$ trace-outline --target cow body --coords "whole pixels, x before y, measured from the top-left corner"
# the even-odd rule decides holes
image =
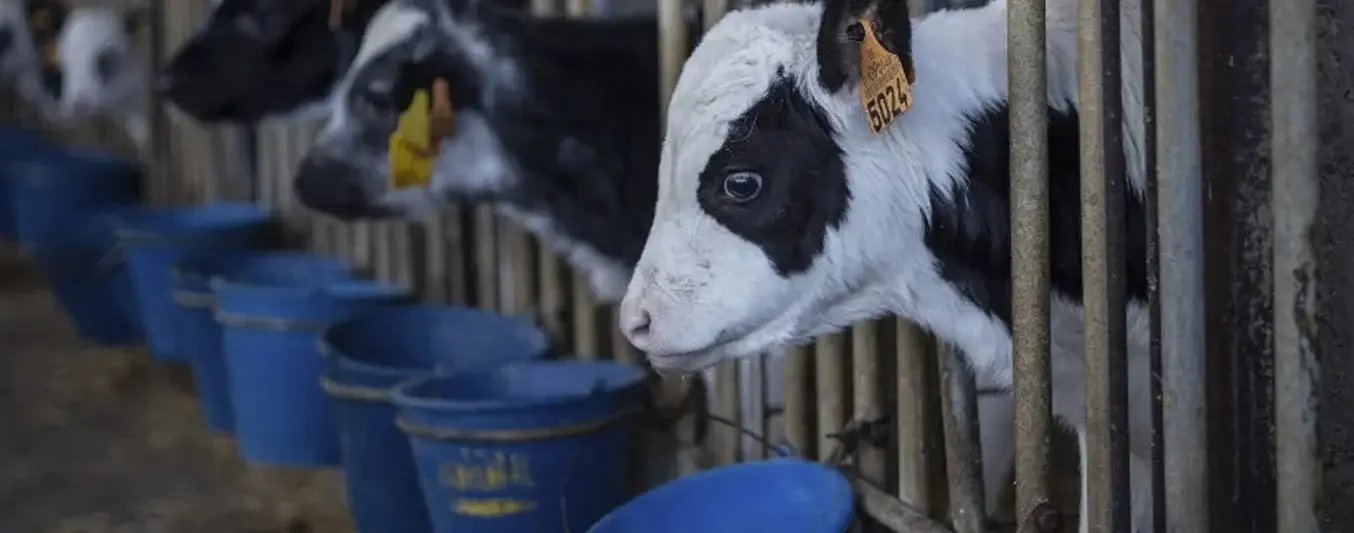
[[[903,1],[853,2],[829,0],[826,5],[777,5],[731,13],[710,30],[685,65],[672,98],[659,171],[659,196],[653,228],[622,305],[620,327],[657,368],[689,371],[806,342],[866,319],[892,314],[904,316],[960,348],[983,383],[1008,389],[1012,383],[1010,227],[1009,196],[1006,22],[1005,0],[977,9],[937,12],[911,25]],[[1055,416],[1076,428],[1085,446],[1085,427],[1075,1],[1048,2],[1048,33],[1051,238],[1051,335]],[[1122,9],[1125,122],[1128,321],[1131,463],[1136,531],[1149,530],[1148,460],[1150,436],[1143,194],[1140,49],[1137,2],[1124,2]],[[848,42],[846,28],[865,12],[866,7],[893,24],[880,39],[915,68],[914,105],[878,136],[871,133],[859,96],[856,43]],[[1011,440],[1009,397],[997,407],[1009,415],[996,431],[986,429],[1003,416],[983,412],[985,456],[1003,455]],[[989,469],[988,498],[997,491]]]

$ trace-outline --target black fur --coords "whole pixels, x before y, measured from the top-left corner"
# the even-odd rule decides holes
[[[926,244],[940,261],[942,276],[959,287],[972,302],[1011,326],[1011,239],[1009,169],[1010,144],[1008,109],[1001,105],[971,117],[970,135],[965,150],[968,185],[949,190],[950,201],[933,189],[931,196],[931,214],[926,231]],[[1050,109],[1048,138],[1049,148],[1050,255],[1051,281],[1054,290],[1076,302],[1082,300],[1080,173],[1078,115]],[[1127,297],[1144,302],[1147,296],[1146,277],[1146,215],[1141,197],[1125,190],[1127,280]]]
[[[199,121],[243,123],[256,121],[271,115],[289,112],[326,98],[353,57],[344,48],[344,40],[357,43],[372,17],[388,0],[357,0],[352,10],[344,13],[341,28],[336,31],[329,26],[330,2],[320,0],[279,1],[271,0],[224,0],[199,31],[176,52],[160,75],[159,90],[176,106]]]
[[[697,194],[702,209],[730,231],[759,246],[782,277],[806,271],[822,251],[828,229],[838,227],[844,219],[851,194],[846,179],[842,153],[824,111],[798,91],[791,80],[783,76],[774,82],[765,95],[734,122],[724,143],[710,158],[700,176]],[[751,201],[740,202],[724,193],[724,179],[731,174],[752,171],[762,177],[761,193]]]

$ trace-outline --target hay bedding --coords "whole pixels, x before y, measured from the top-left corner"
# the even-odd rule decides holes
[[[183,390],[163,367],[152,365],[142,351],[94,348],[76,339],[55,301],[23,266],[11,246],[0,249],[0,395],[0,533],[346,533],[352,531],[342,499],[341,475],[332,471],[285,471],[248,466],[237,458],[232,439],[211,435],[200,419],[194,398]]]

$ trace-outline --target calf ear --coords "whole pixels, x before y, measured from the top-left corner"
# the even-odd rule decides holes
[[[914,79],[911,46],[912,28],[906,0],[824,0],[816,46],[820,83],[830,92],[836,92],[849,82],[857,82],[859,77],[860,43],[864,36],[860,20],[868,19],[875,30],[875,34],[885,49],[899,57],[910,81]]]
[[[126,34],[132,35],[138,32],[149,15],[149,8],[145,6],[134,6],[126,10],[122,15],[123,27]]]

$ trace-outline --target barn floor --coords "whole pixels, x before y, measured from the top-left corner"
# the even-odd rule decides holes
[[[195,400],[186,390],[183,368],[173,370],[151,364],[142,351],[94,348],[76,338],[60,308],[11,245],[0,246],[0,406],[0,531],[20,533],[340,533],[352,531],[343,502],[341,474],[334,471],[285,471],[248,466],[237,459],[231,439],[210,434],[199,417]]]

